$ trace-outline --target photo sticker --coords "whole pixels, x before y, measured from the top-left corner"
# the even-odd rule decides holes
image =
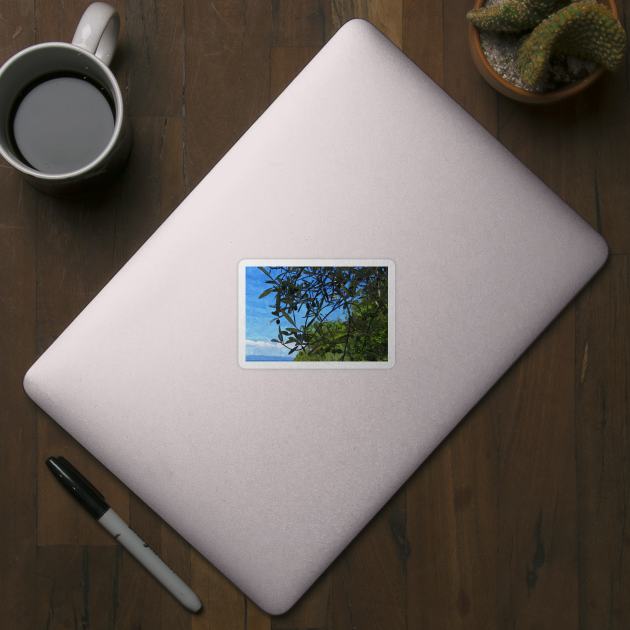
[[[394,264],[391,260],[263,260],[242,260],[239,266],[239,365],[248,369],[331,369],[376,369],[391,368],[394,363]]]

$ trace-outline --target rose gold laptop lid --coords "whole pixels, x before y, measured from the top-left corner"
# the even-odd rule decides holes
[[[262,608],[273,614],[287,611],[473,406],[604,264],[608,251],[604,239],[584,221],[378,31],[363,20],[348,22],[148,241],[31,368],[24,379],[28,395]],[[248,347],[272,348],[273,325],[268,339],[248,339],[245,304],[248,267],[287,265],[381,265],[389,271],[389,357],[385,365],[295,368],[295,364],[248,364]]]

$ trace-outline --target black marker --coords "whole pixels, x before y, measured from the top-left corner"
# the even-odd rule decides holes
[[[119,515],[105,502],[104,497],[82,474],[63,457],[49,457],[46,464],[60,482],[85,509],[122,545],[186,608],[194,612],[198,611],[202,606],[201,602],[197,596],[129,527]]]

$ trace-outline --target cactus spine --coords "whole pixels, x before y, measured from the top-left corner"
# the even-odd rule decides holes
[[[534,28],[549,15],[561,7],[567,4],[568,0],[508,0],[499,4],[469,11],[466,17],[479,29],[498,32],[515,33]]]
[[[568,5],[541,22],[524,41],[519,50],[517,61],[517,68],[523,79],[528,85],[533,85],[542,79],[547,69],[550,58],[555,53],[564,53],[598,63],[610,70],[616,69],[623,59],[627,41],[626,34],[614,14],[607,8],[595,2],[586,0]]]

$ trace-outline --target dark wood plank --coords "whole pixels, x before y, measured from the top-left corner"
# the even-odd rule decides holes
[[[407,626],[406,568],[410,547],[406,532],[406,488],[402,487],[386,505],[342,553],[332,566],[332,627],[336,630],[352,630],[359,627],[368,630],[386,628],[390,630],[404,630]]]
[[[5,2],[2,6],[2,20],[0,20],[0,63],[2,64],[13,55],[24,48],[37,43],[36,22],[33,2],[29,0],[19,0],[9,3]]]
[[[331,15],[331,4],[329,0],[272,0],[272,36],[271,45],[285,47],[299,46],[304,47],[322,46],[330,37]]]
[[[331,604],[332,594],[332,571],[330,568],[318,579],[288,612],[282,615],[271,616],[271,630],[287,630],[306,629],[311,630],[332,628],[332,608]]]
[[[346,21],[355,18],[360,18],[368,20],[402,50],[402,40],[403,30],[402,26],[403,0],[332,0],[332,31],[333,35]]]
[[[38,570],[37,579],[33,587],[38,596],[35,607],[37,621],[32,628],[45,628],[49,630],[67,630],[71,628],[87,628],[98,630],[109,630],[114,627],[114,618],[117,611],[116,547],[109,547],[65,545],[38,548]]]
[[[37,530],[36,511],[37,479],[36,407],[27,397],[21,384],[24,374],[37,357],[35,339],[36,267],[37,263],[35,245],[36,221],[35,212],[36,194],[4,160],[0,161],[0,277],[0,443],[4,446],[0,466],[0,492],[2,506],[0,520],[0,588],[3,594],[0,598],[0,618],[12,620],[16,629],[33,627],[30,587],[35,577],[36,561],[35,550]]]
[[[35,217],[36,194],[4,160],[0,158],[0,358],[0,444],[4,445],[0,467],[0,500],[2,514],[0,518],[0,619],[17,630],[25,630],[36,627],[33,584],[36,580],[36,542],[37,538],[36,503],[37,483],[36,408],[25,395],[22,386],[23,375],[36,358],[35,329],[36,276]],[[36,39],[33,3],[23,1],[0,4],[0,64],[25,47],[35,43]]]
[[[185,23],[185,116],[186,190],[191,191],[269,105],[269,48],[271,41],[271,14],[269,3],[261,0],[238,3],[228,0],[222,0],[211,3],[194,2],[186,6]]]
[[[155,204],[160,207],[158,220],[160,225],[178,207],[185,197],[184,180],[184,155],[183,122],[182,117],[165,118],[159,149],[159,201]]]
[[[120,189],[114,214],[116,223],[110,251],[113,255],[112,272],[118,271],[156,230],[184,198],[182,120],[178,117],[132,117],[134,144],[127,167],[120,182]]]
[[[419,630],[425,628],[478,628],[493,627],[488,621],[496,618],[497,541],[498,457],[498,424],[500,387],[495,387],[466,417],[411,478],[407,485],[407,530],[411,552],[407,568],[408,630]]]
[[[127,101],[129,116],[181,116],[183,107],[183,0],[138,0],[127,3],[126,16],[126,37],[127,45],[125,50],[127,77]]]
[[[116,208],[122,185],[119,179],[103,194],[94,194],[74,200],[60,200],[40,195],[37,201],[38,235],[37,245],[38,253],[37,338],[38,352],[42,353],[71,322],[112,277],[112,267],[111,252],[114,239]]]
[[[191,564],[191,587],[197,594],[203,603],[203,609],[192,619],[192,630],[246,630],[248,608],[254,604],[247,602],[242,592],[237,588],[199,553],[193,549]]]
[[[579,616],[581,629],[630,628],[630,570],[627,558],[630,551],[630,528],[626,527],[630,500],[630,435],[628,431],[630,376],[628,361],[630,354],[630,261],[626,255],[613,255],[597,278],[580,296],[576,305],[576,417],[579,561]]]
[[[37,43],[50,42],[71,42],[80,19],[89,3],[75,2],[69,2],[62,5],[48,0],[41,0],[35,4],[36,12]],[[118,0],[112,0],[109,4],[117,9],[121,16],[121,29],[124,39],[125,9],[125,3]]]
[[[630,179],[628,175],[630,168],[630,160],[627,148],[630,144],[630,119],[628,105],[630,101],[630,65],[627,52],[626,61],[618,72],[605,74],[588,97],[593,99],[593,110],[583,124],[589,132],[582,146],[582,151],[589,153],[593,168],[589,178],[595,199],[590,208],[588,219],[602,234],[607,241],[611,252],[622,254],[630,254],[630,214],[627,210],[630,206]],[[629,32],[627,21],[630,14],[630,4],[627,0],[621,4],[621,16],[625,5],[626,32]],[[574,185],[578,184],[577,176],[572,179]],[[574,162],[567,165],[574,168]]]
[[[275,47],[270,49],[270,101],[275,100],[279,95],[303,69],[321,49],[321,47]]]
[[[499,465],[497,591],[498,602],[497,623],[503,627],[553,629],[561,627],[576,628],[578,623],[576,496],[574,350],[575,331],[574,308],[571,304],[506,375],[500,384],[501,392],[499,435]]]
[[[516,156],[570,205],[596,227],[595,167],[591,142],[590,121],[593,116],[597,118],[596,108],[591,94],[584,94],[573,100],[550,105],[542,108],[531,105],[513,102],[504,97],[499,97],[499,140]],[[527,142],[523,142],[523,133],[528,133]]]
[[[471,7],[471,0],[448,0],[443,3],[443,62],[444,82],[442,87],[451,96],[491,133],[497,137],[497,94],[481,76],[474,65],[469,51],[466,13]]]
[[[443,10],[442,1],[428,0],[403,0],[402,15],[403,28],[402,33],[402,50],[409,57],[440,86],[444,87],[443,30]]]
[[[271,626],[270,620],[271,620],[270,616],[249,599],[250,598],[245,597],[246,616],[245,617],[245,630],[270,630]]]

